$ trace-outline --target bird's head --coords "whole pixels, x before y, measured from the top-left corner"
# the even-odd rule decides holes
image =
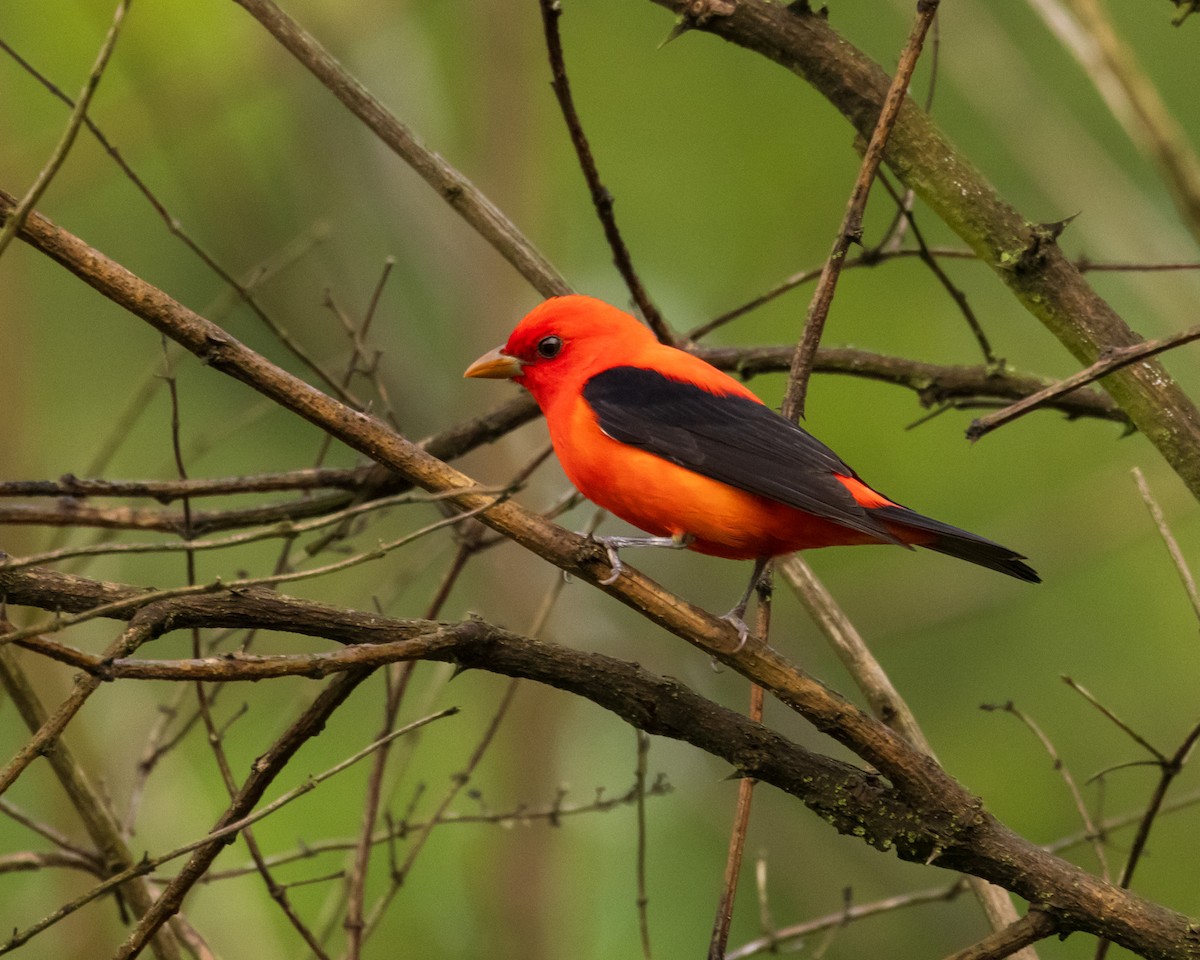
[[[657,342],[652,332],[630,315],[602,301],[587,296],[572,295],[548,299],[526,315],[512,332],[506,344],[482,356],[466,369],[464,377],[511,379],[528,389],[543,408],[564,388],[579,390],[587,379],[603,369],[630,362],[645,346],[654,346]]]

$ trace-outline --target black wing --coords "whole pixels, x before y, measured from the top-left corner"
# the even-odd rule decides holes
[[[901,543],[880,521],[858,503],[834,475],[857,476],[834,452],[804,430],[761,403],[737,395],[715,395],[694,384],[673,380],[654,370],[621,365],[602,372],[587,380],[582,395],[596,415],[600,428],[613,439],[634,446],[710,478],[865,533],[886,542]]]

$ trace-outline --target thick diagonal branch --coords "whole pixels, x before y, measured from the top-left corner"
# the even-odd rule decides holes
[[[988,264],[1025,308],[1040,320],[1083,365],[1094,363],[1104,352],[1140,342],[1142,338],[1091,287],[1055,243],[1062,226],[1033,224],[1002,198],[984,176],[942,135],[928,115],[909,99],[901,110],[888,142],[883,161],[911,189]],[[861,137],[871,136],[891,81],[883,69],[839,35],[824,17],[800,4],[787,5],[760,0],[738,0],[727,15],[711,17],[697,27],[765,56],[805,79],[837,108]],[[1158,361],[1143,361],[1111,374],[1101,382],[1141,432],[1151,441],[1196,497],[1200,498],[1200,412]],[[652,0],[678,14],[686,14],[690,0]]]

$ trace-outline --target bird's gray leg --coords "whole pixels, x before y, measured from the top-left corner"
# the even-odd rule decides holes
[[[617,550],[628,547],[660,547],[674,549],[684,549],[696,538],[691,534],[678,534],[670,537],[594,537],[595,541],[605,547],[612,570],[611,575],[599,582],[604,585],[611,585],[619,578],[623,569],[623,565]]]
[[[739,643],[733,652],[738,652],[745,646],[750,632],[743,618],[751,596],[755,590],[771,557],[760,557],[755,562],[753,573],[747,586],[737,605],[720,618],[730,623],[738,631]]]

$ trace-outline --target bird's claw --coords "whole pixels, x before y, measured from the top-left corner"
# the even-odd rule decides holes
[[[743,611],[736,608],[719,617],[720,619],[730,624],[738,633],[738,643],[732,652],[737,653],[741,651],[745,646],[750,636],[750,630],[742,618]]]
[[[604,546],[611,568],[611,572],[609,576],[600,580],[600,584],[607,586],[615,583],[620,577],[623,570],[623,563],[620,558],[617,549],[613,544],[601,539],[597,540]]]
[[[612,570],[608,577],[597,581],[603,585],[613,585],[623,572],[623,564],[619,556],[618,550],[623,547],[651,546],[678,549],[686,548],[695,538],[690,534],[680,534],[669,537],[592,537],[594,541],[604,547]]]

